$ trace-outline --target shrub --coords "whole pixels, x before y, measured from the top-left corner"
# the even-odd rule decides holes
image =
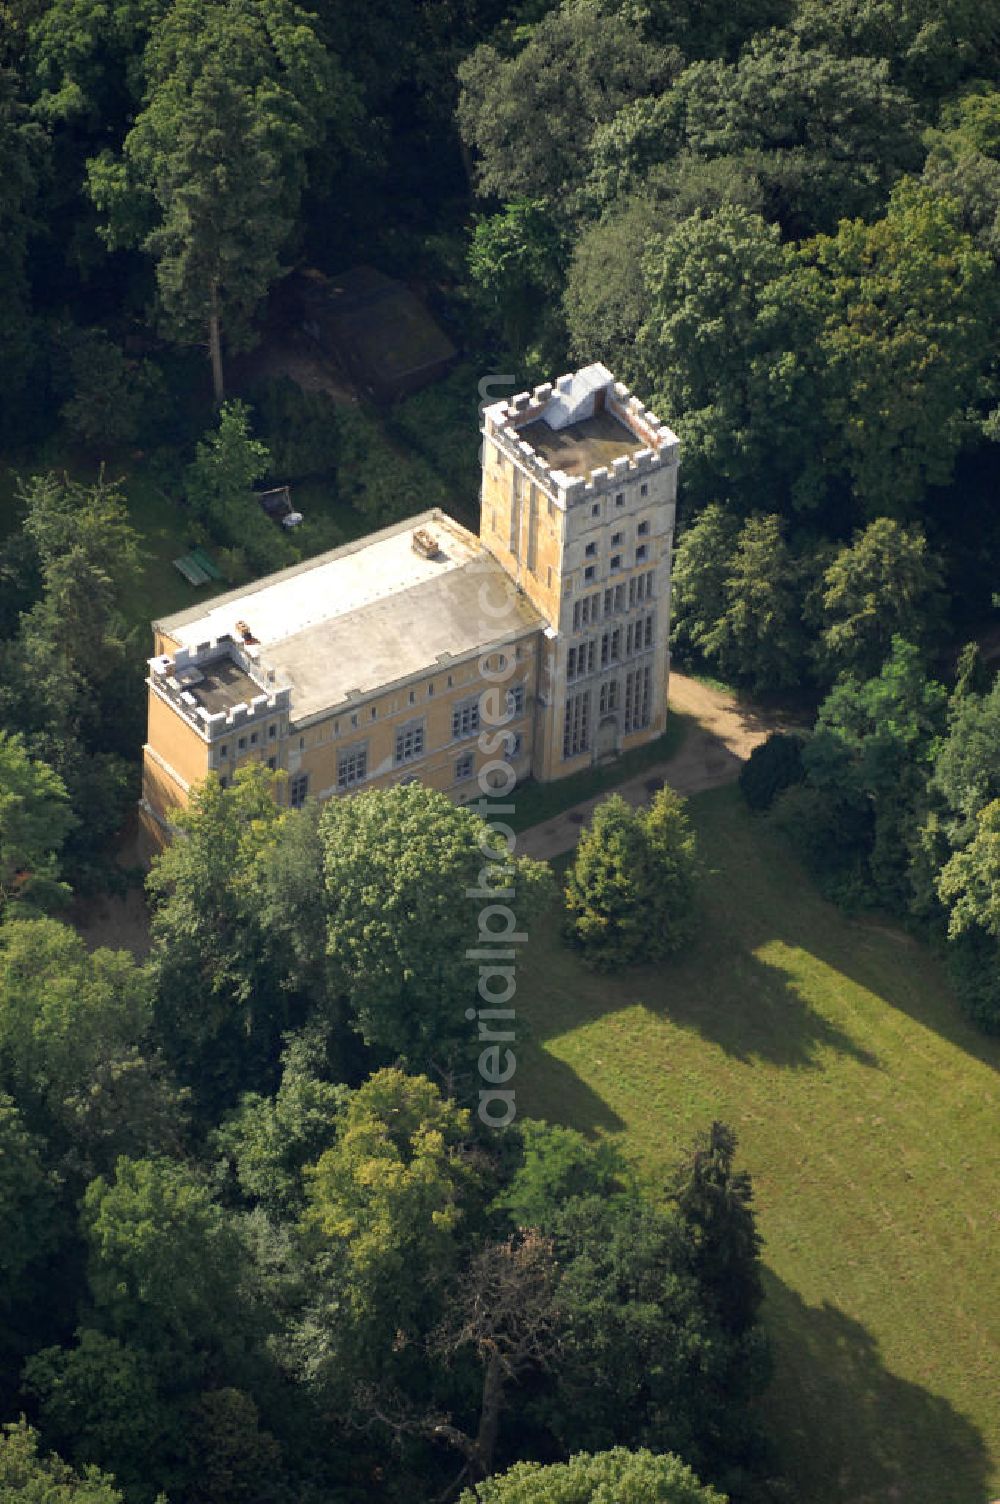
[[[257,421],[255,425],[260,438],[270,452],[270,472],[275,477],[287,482],[335,473],[338,465],[341,447],[338,409],[328,395],[320,391],[306,392],[286,376],[268,380],[253,395]]]
[[[803,739],[798,736],[774,731],[765,741],[754,748],[749,758],[742,767],[739,778],[740,789],[747,804],[753,811],[769,810],[778,795],[786,789],[803,781],[804,771],[802,757]]]

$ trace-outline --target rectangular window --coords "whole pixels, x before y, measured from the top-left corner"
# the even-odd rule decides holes
[[[471,752],[467,752],[457,759],[455,766],[455,777],[456,781],[463,781],[473,776],[474,770],[474,754]]]
[[[268,758],[267,763],[268,768],[273,771],[276,770],[277,765],[277,761],[276,757],[272,756]]]
[[[529,487],[527,554],[527,567],[533,573],[537,573],[537,536],[538,494],[536,485],[532,482]]]
[[[654,614],[648,614],[645,620],[645,640],[644,644],[646,649],[652,648],[654,640]]]
[[[625,608],[625,586],[623,582],[615,587],[615,598],[614,609],[616,614],[621,613]]]
[[[245,736],[238,738],[238,750],[246,750],[247,741]]]
[[[620,508],[624,506],[624,492],[620,492],[615,494],[615,504],[616,508]]]
[[[619,701],[619,684],[617,680],[609,680],[601,685],[600,690],[599,706],[601,715],[617,710]]]
[[[595,577],[595,566],[591,565],[584,568],[584,580],[587,582],[592,582]]]
[[[289,802],[292,808],[301,808],[305,802],[308,793],[309,777],[307,773],[299,773],[292,778],[289,787]]]
[[[618,531],[612,534],[611,541],[612,546],[617,546],[622,544],[624,536],[623,531]]]
[[[337,782],[338,790],[345,790],[364,781],[367,775],[367,744],[344,748],[338,755],[337,772]]]
[[[636,562],[639,563],[645,561],[648,555],[648,546],[644,544],[637,547],[636,552]]]
[[[272,723],[268,728],[268,738],[272,740],[276,739],[277,731],[277,725]]]
[[[637,532],[639,536],[648,536],[650,529],[650,524],[648,520],[639,521]]]
[[[603,613],[606,618],[613,613],[613,608],[614,593],[612,589],[607,589],[604,591],[603,604]]]
[[[592,504],[592,517],[599,517],[601,513],[601,506],[599,502]]]
[[[474,735],[478,732],[480,724],[480,712],[479,701],[478,697],[454,706],[452,712],[452,739],[458,739]]]
[[[586,544],[585,551],[585,557],[595,557],[597,552],[597,542],[590,542]]]
[[[626,734],[646,727],[649,723],[649,711],[651,676],[651,668],[647,665],[626,674],[625,682],[624,730]]]
[[[619,571],[622,566],[622,557],[620,554],[616,554],[611,557],[610,564],[611,571]]]
[[[410,723],[403,727],[397,732],[395,742],[395,761],[397,765],[414,760],[422,756],[424,752],[425,740],[424,722],[420,721]]]
[[[518,684],[508,690],[506,699],[508,714],[513,717],[523,714],[525,702],[525,689],[523,684]]]
[[[219,748],[219,756],[220,760],[226,760],[228,757],[228,744],[221,744]]]
[[[640,487],[640,493],[641,497],[646,497],[648,494],[648,483],[643,482]]]
[[[596,652],[596,644],[594,639],[579,645],[575,650],[571,649],[567,667],[567,680],[579,678],[593,672]]]
[[[634,576],[629,579],[628,586],[628,604],[630,610],[635,606],[637,598],[637,585],[642,583]]]
[[[255,745],[258,743],[259,737],[256,731],[250,734],[250,744]]]
[[[596,594],[580,598],[574,605],[573,626],[573,631],[577,632],[597,621],[601,597]]]
[[[589,749],[590,694],[588,690],[567,698],[564,721],[563,759],[571,758]]]

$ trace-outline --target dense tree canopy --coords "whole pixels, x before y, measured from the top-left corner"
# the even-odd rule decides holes
[[[338,115],[343,126],[349,113],[351,88],[314,33],[308,15],[288,0],[247,0],[241,4],[189,2],[170,6],[152,35],[143,57],[145,107],[124,140],[122,159],[98,155],[90,166],[90,192],[105,217],[110,246],[140,242],[156,263],[158,294],[165,327],[178,341],[208,344],[216,399],[223,398],[222,339],[234,350],[252,340],[252,318],[280,269],[280,257],[292,233],[306,174],[306,153],[323,141],[328,115]]]
[[[772,1474],[754,1191],[728,1126],[706,1121],[675,1175],[651,1188],[609,1138],[527,1119],[495,1132],[478,1119],[483,931],[526,933],[554,887],[545,866],[513,856],[507,831],[415,784],[292,809],[282,781],[261,770],[197,787],[150,879],[150,954],[101,949],[46,913],[114,924],[144,953],[133,829],[150,620],[200,599],[171,562],[199,545],[231,585],[436,505],[476,522],[476,383],[489,372],[513,391],[600,358],[681,435],[682,461],[672,598],[674,661],[794,703],[810,733],[768,740],[747,764],[743,788],[823,882],[842,903],[895,914],[940,948],[970,1019],[1000,1031],[1000,692],[989,671],[1000,535],[994,491],[1000,420],[1000,0],[314,0],[0,0],[0,1137],[0,1496],[41,1503],[416,1504],[464,1495],[463,1504],[755,1504],[798,1490]],[[568,968],[662,962],[692,931],[697,859],[683,803],[665,789],[646,810],[602,804],[568,871]],[[378,404],[306,337],[299,291],[372,265],[413,288],[461,351],[453,375],[414,396]],[[290,534],[263,516],[253,490],[290,481],[306,522]]]

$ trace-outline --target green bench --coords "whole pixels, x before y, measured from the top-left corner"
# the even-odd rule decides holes
[[[173,565],[192,586],[199,586],[211,581],[223,580],[222,573],[206,552],[198,547],[189,553],[172,561]]]
[[[222,581],[224,577],[222,572],[206,552],[199,547],[192,550],[188,557],[213,581]]]

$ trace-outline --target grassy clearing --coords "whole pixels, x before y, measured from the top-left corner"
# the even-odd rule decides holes
[[[734,789],[697,796],[690,805],[708,870],[700,939],[682,959],[610,979],[591,975],[559,944],[555,912],[534,933],[519,977],[525,1042],[517,1076],[520,1112],[619,1137],[654,1183],[697,1129],[718,1116],[734,1124],[755,1183],[767,1268],[766,1318],[776,1345],[777,1372],[764,1408],[801,1504],[979,1504],[998,1492],[1000,1451],[995,1369],[1000,1320],[988,1244],[996,1229],[996,1072],[1000,1050],[964,1025],[931,952],[889,925],[851,921],[823,900],[790,861],[781,839],[746,813]]]
[[[678,712],[670,710],[666,732],[653,742],[630,751],[604,766],[588,769],[552,783],[527,782],[518,788],[515,796],[516,812],[507,818],[514,831],[522,831],[557,816],[577,804],[618,787],[644,770],[670,759],[678,752],[689,727],[689,719]]]

